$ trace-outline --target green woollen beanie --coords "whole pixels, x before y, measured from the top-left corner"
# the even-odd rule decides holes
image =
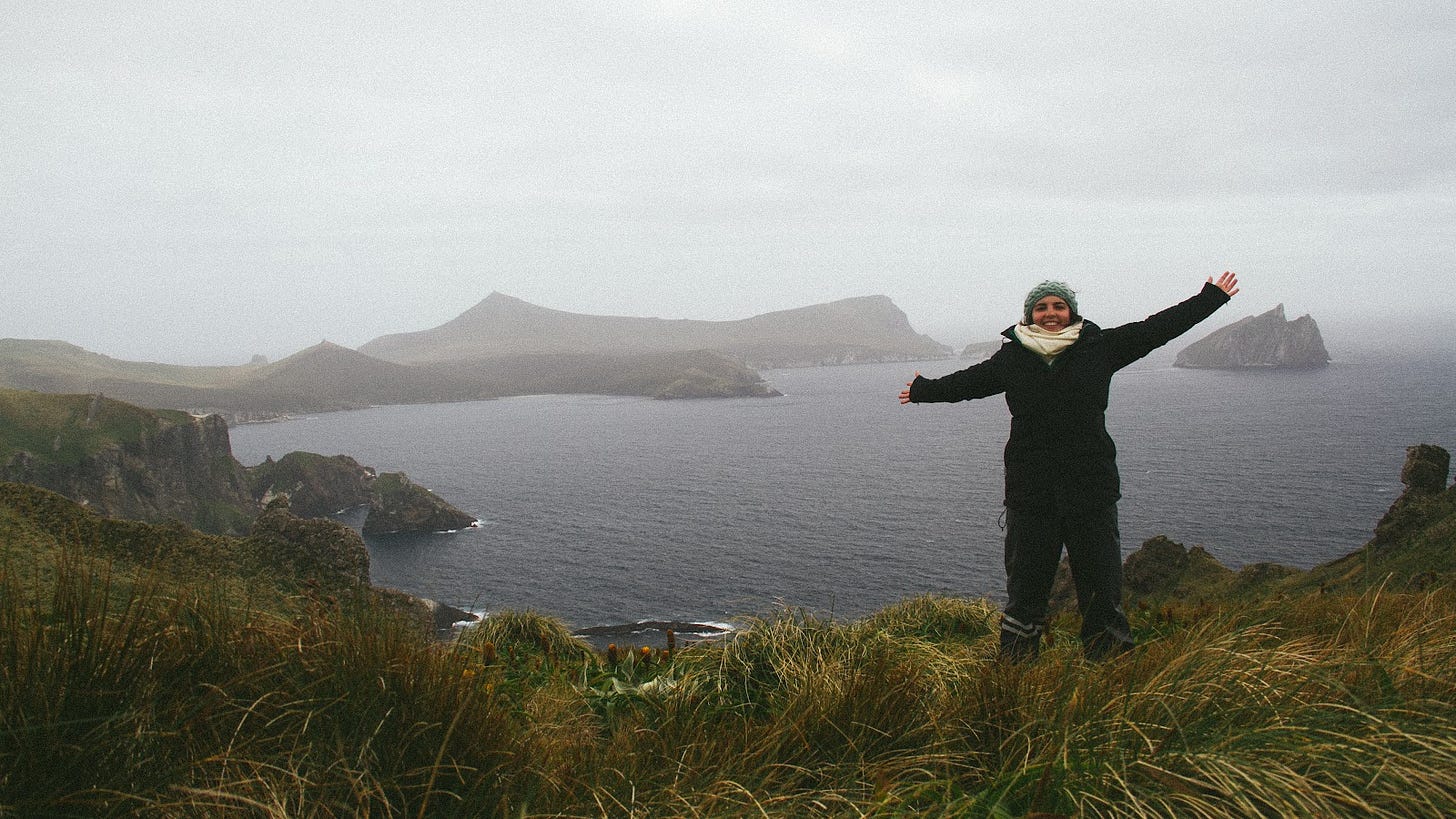
[[[1079,317],[1079,313],[1075,293],[1068,285],[1062,282],[1050,280],[1045,280],[1033,288],[1027,295],[1024,302],[1024,324],[1029,325],[1033,323],[1032,312],[1034,305],[1043,298],[1050,295],[1058,296],[1066,302],[1074,318]]]

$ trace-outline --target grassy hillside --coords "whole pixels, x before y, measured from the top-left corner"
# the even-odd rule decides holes
[[[1148,641],[1135,655],[1106,665],[1087,665],[1064,632],[1038,663],[1010,667],[989,660],[995,612],[983,602],[917,599],[848,624],[787,613],[758,622],[738,640],[670,652],[593,654],[548,617],[503,613],[456,643],[433,644],[386,609],[354,601],[304,597],[289,615],[230,604],[202,588],[153,582],[106,603],[102,568],[70,564],[56,574],[52,607],[42,608],[11,588],[0,604],[1,809],[20,815],[65,813],[126,816],[591,816],[1228,815],[1440,815],[1456,809],[1456,602],[1448,590],[1415,595],[1316,597],[1183,625],[1138,623]]]
[[[0,338],[0,385],[46,392],[94,392],[93,384],[100,381],[148,383],[178,387],[222,387],[245,378],[260,367],[253,364],[233,367],[200,367],[120,360],[86,350],[62,341]]]
[[[44,487],[90,505],[103,514],[142,520],[178,519],[214,532],[241,532],[259,509],[247,492],[245,469],[232,457],[226,426],[219,418],[196,418],[182,411],[146,409],[99,395],[60,395],[0,388],[0,480],[20,481]]]
[[[94,395],[58,395],[0,388],[0,466],[19,451],[38,453],[58,462],[73,465],[109,446],[139,439],[162,423],[181,423],[190,420],[186,413],[171,411],[152,411],[114,401],[100,400]]]
[[[501,612],[452,642],[438,643],[377,596],[322,592],[304,583],[279,598],[219,594],[219,585],[176,571],[176,554],[206,554],[227,542],[151,527],[154,542],[117,535],[53,494],[0,488],[0,815],[203,816],[1072,816],[1444,816],[1456,811],[1456,598],[1445,566],[1421,589],[1368,572],[1346,586],[1284,591],[1262,601],[1179,600],[1129,611],[1139,649],[1102,665],[1084,661],[1071,623],[1054,623],[1041,659],[1016,666],[995,661],[997,609],[986,601],[916,597],[849,623],[790,610],[749,622],[735,639],[658,651],[616,645],[601,655],[570,636],[561,623],[533,612]],[[1431,558],[1452,543],[1450,520],[1439,508],[1409,517],[1383,547],[1390,557],[1409,547]]]

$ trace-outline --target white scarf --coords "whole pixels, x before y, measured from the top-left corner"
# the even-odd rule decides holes
[[[1025,348],[1039,355],[1049,366],[1057,356],[1078,340],[1083,324],[1081,320],[1054,333],[1050,332],[1035,324],[1027,325],[1018,323],[1013,329],[1017,339]]]

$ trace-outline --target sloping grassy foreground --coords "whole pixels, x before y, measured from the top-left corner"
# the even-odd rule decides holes
[[[1314,595],[1234,612],[1163,610],[1138,613],[1141,649],[1108,665],[1085,665],[1074,640],[1060,639],[1035,663],[1011,667],[992,661],[995,611],[980,600],[911,599],[855,623],[834,623],[787,610],[727,642],[647,655],[623,650],[613,661],[589,651],[554,620],[527,612],[495,616],[454,644],[439,644],[371,598],[299,597],[284,611],[263,611],[159,575],[109,589],[107,566],[64,552],[40,591],[0,564],[0,815],[275,816],[850,816],[1082,814],[1091,815],[1442,815],[1456,809],[1456,595],[1446,588],[1406,594]]]

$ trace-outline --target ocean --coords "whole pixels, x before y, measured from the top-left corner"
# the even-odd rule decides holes
[[[527,396],[480,402],[378,407],[233,428],[234,454],[247,466],[296,450],[348,455],[381,471],[400,471],[481,520],[480,527],[453,533],[367,537],[373,582],[478,612],[533,608],[578,628],[651,620],[727,622],[790,607],[849,619],[921,592],[1002,599],[1002,451],[1010,423],[1003,399],[901,407],[895,396],[917,369],[932,378],[963,367],[958,361],[944,360],[767,371],[763,376],[785,395],[775,398],[670,401],[608,396]],[[1450,356],[1348,358],[1317,371],[1182,371],[1161,354],[1116,376],[1107,425],[1118,445],[1124,497],[1119,508],[1125,553],[1157,534],[1206,549],[1230,568],[1267,560],[1306,569],[1359,548],[1400,490],[1399,472],[1407,445],[1430,442],[1456,451],[1456,384]]]

